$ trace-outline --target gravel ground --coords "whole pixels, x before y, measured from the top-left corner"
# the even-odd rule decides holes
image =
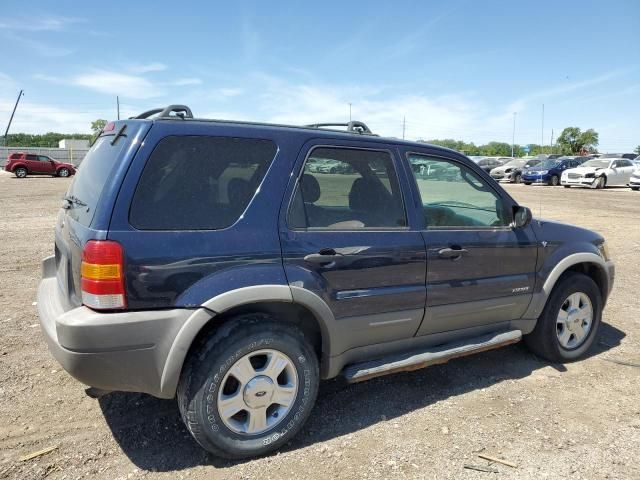
[[[151,478],[262,478],[327,478],[542,479],[547,478],[640,479],[640,353],[639,307],[640,195],[627,189],[584,190],[515,185],[505,186],[520,202],[531,207],[535,214],[592,228],[605,235],[618,268],[615,290],[606,309],[600,339],[587,360],[565,365],[548,365],[518,345],[453,361],[449,364],[345,386],[336,381],[323,383],[316,407],[304,431],[279,453],[262,459],[230,463],[206,454],[194,443],[181,423],[175,403],[137,394],[113,393],[97,401],[86,397],[82,386],[66,374],[50,356],[40,332],[34,304],[41,258],[52,253],[54,218],[69,180],[44,177],[18,180],[2,172],[0,176],[0,245],[0,330],[0,478],[38,479],[42,478],[71,479],[90,477],[110,479]],[[500,457],[518,466],[490,465],[496,472],[469,471],[463,465],[490,466],[478,454]],[[58,448],[31,460],[20,461],[20,457],[48,447]],[[632,362],[636,367],[615,362]]]

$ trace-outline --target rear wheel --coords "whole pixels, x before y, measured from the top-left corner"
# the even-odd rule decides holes
[[[178,389],[178,401],[183,420],[196,441],[205,449],[219,456],[236,459],[261,455],[279,448],[297,434],[310,414],[317,394],[319,379],[318,362],[314,351],[300,330],[292,326],[277,323],[265,315],[243,315],[224,325],[211,337],[202,342],[191,354],[185,365]]]
[[[19,167],[15,169],[14,173],[17,178],[24,178],[27,176],[27,172],[26,168],[22,167]]]
[[[553,175],[550,180],[549,183],[550,186],[558,186],[559,184],[559,178],[557,175]]]
[[[600,325],[603,305],[602,296],[598,287],[590,277],[579,273],[570,273],[563,277],[554,288],[540,317],[533,332],[525,337],[525,343],[535,354],[552,362],[561,363],[576,360],[583,356],[593,343]]]
[[[57,175],[60,177],[68,177],[69,175],[69,170],[66,168],[62,168],[58,170]]]

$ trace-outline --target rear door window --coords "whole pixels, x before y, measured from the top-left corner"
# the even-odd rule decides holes
[[[314,150],[306,163],[295,194],[289,214],[289,227],[296,228],[347,230],[370,228],[404,228],[407,224],[397,174],[389,151],[378,151],[331,147],[319,147]]]
[[[140,230],[213,230],[226,228],[235,223],[246,209],[276,155],[277,147],[271,140],[205,136],[169,136],[160,141],[150,156],[141,176],[132,201],[129,217],[130,224]]]

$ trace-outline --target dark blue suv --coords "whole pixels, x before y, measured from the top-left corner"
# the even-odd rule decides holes
[[[374,136],[363,123],[350,122],[342,132],[323,125],[300,127],[194,119],[188,106],[171,106],[107,125],[86,157],[64,199],[56,224],[54,255],[44,260],[37,305],[43,332],[53,356],[95,396],[117,390],[147,393],[162,398],[177,398],[184,423],[201,447],[231,459],[259,455],[284,445],[301,429],[315,402],[319,381],[341,375],[350,382],[422,367],[524,340],[535,353],[556,363],[581,358],[594,341],[615,274],[602,237],[592,231],[552,222],[532,221],[530,210],[517,204],[489,175],[460,153],[440,147]],[[335,166],[334,174],[316,167],[328,164]]]
[[[560,185],[560,179],[563,171],[570,168],[575,168],[591,157],[564,156],[562,157],[545,160],[533,167],[523,170],[522,175],[522,182],[526,185],[530,185],[533,183],[539,183],[554,186]]]

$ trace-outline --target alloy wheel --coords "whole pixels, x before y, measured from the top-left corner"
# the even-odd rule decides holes
[[[556,324],[556,332],[559,343],[564,348],[570,350],[580,347],[588,337],[593,323],[594,313],[591,301],[585,293],[581,292],[574,292],[563,303],[558,313]]]
[[[226,374],[221,383],[218,394],[218,412],[223,423],[236,434],[257,435],[273,428],[283,420],[291,409],[296,398],[298,387],[298,376],[296,368],[290,358],[282,352],[271,349],[263,349],[246,355],[236,361]]]

